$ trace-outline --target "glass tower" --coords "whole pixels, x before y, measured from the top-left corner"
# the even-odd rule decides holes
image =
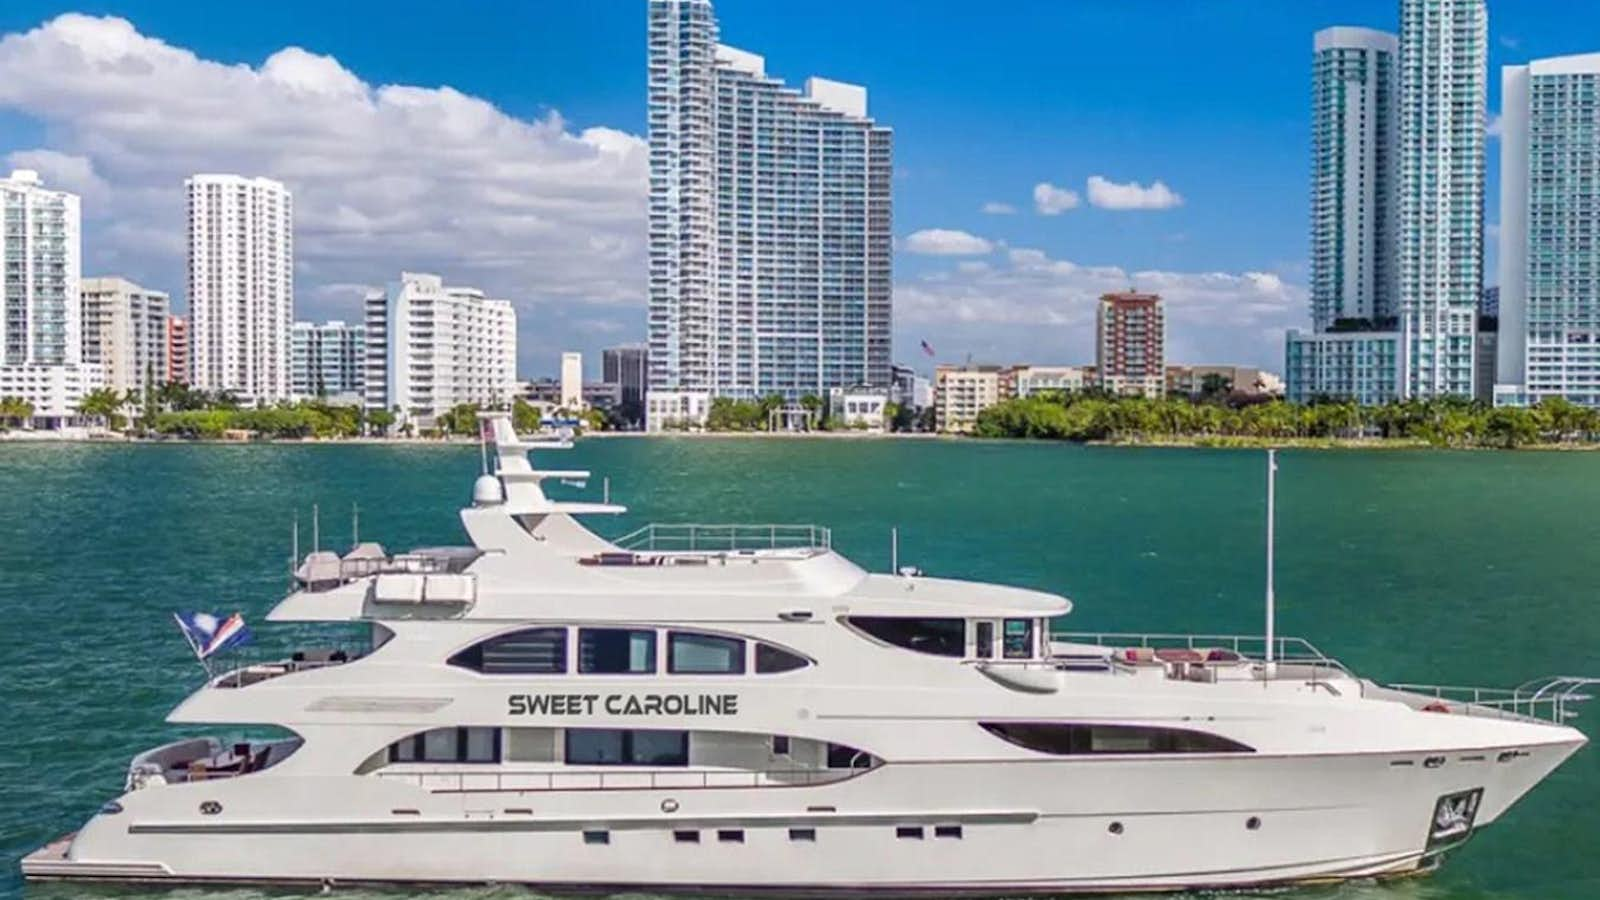
[[[825,396],[829,387],[888,385],[891,299],[891,131],[866,115],[866,89],[812,77],[801,92],[766,74],[762,57],[718,44],[718,29],[709,0],[651,0],[649,5],[650,255],[649,280],[649,391],[739,398]]]

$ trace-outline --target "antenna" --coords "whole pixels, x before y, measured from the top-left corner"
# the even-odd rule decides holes
[[[359,509],[357,504],[352,502],[352,548],[359,545]]]
[[[1275,625],[1274,565],[1275,537],[1275,481],[1277,468],[1275,448],[1267,450],[1266,567],[1265,596],[1266,638],[1265,659],[1270,668],[1274,661]]]
[[[298,513],[297,509],[292,521],[292,553],[290,563],[290,573],[292,579],[296,568],[299,562],[299,538]]]
[[[899,570],[898,559],[898,531],[897,527],[891,527],[891,573],[898,574]]]
[[[313,536],[313,552],[320,552],[320,537],[319,508],[317,504],[313,504],[313,520],[312,524]]]

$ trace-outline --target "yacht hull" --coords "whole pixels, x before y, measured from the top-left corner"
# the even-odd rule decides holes
[[[312,779],[255,778],[157,787],[126,794],[120,812],[97,815],[82,830],[25,858],[22,871],[31,879],[165,882],[458,884],[517,883],[550,890],[848,895],[1003,895],[1233,888],[1390,876],[1422,872],[1517,800],[1582,744],[1559,731],[1552,743],[1413,753],[1329,755],[892,764],[837,784],[807,787],[677,790],[437,791],[360,776]],[[1434,831],[1441,798],[1474,796],[1465,828],[1441,840]],[[197,811],[208,801],[222,809],[209,815]]]

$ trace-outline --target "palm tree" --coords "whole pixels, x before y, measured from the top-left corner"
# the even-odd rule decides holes
[[[100,388],[83,395],[76,407],[81,415],[100,420],[113,430],[120,429],[122,417],[120,413],[124,400],[122,393],[111,388]]]
[[[20,397],[11,396],[9,397],[0,397],[0,423],[10,423],[20,427],[33,416],[34,408],[32,403]]]

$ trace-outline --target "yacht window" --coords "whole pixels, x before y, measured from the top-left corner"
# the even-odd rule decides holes
[[[827,769],[843,769],[870,768],[872,761],[871,755],[848,745],[829,743],[827,747]]]
[[[628,674],[651,673],[655,672],[655,631],[649,630],[594,628],[581,628],[579,632],[579,672],[587,674]]]
[[[496,762],[498,753],[498,729],[485,727],[470,727],[462,729],[464,736],[464,760],[468,762]]]
[[[1003,654],[1006,659],[1030,659],[1033,655],[1033,622],[1029,619],[1005,619],[1004,624],[1004,639]]]
[[[990,621],[979,621],[975,623],[974,635],[974,657],[981,659],[992,658],[994,641],[994,623]]]
[[[500,761],[500,729],[492,727],[447,727],[430,730],[406,737],[390,745],[388,749],[388,761],[394,763],[425,762],[495,763]]]
[[[1254,752],[1251,747],[1218,735],[1187,729],[1134,725],[1021,722],[985,723],[981,726],[998,737],[1030,750],[1057,755],[1213,753]]]
[[[706,634],[673,631],[669,633],[669,672],[676,674],[742,674],[745,670],[744,648],[745,643],[742,639]]]
[[[891,644],[918,652],[941,656],[960,657],[964,655],[966,628],[962,618],[918,618],[855,616],[848,619],[851,624],[875,638]]]
[[[565,761],[570,765],[621,765],[688,766],[688,732],[682,731],[623,730],[619,729],[567,729]]]
[[[447,728],[445,729],[435,729],[424,733],[422,755],[425,762],[452,762],[457,760],[460,755],[460,735],[458,729]]]
[[[775,674],[799,669],[810,665],[810,661],[796,654],[776,646],[758,642],[755,646],[755,670],[757,674]]]
[[[488,639],[459,652],[449,659],[449,664],[489,674],[563,674],[567,668],[567,628],[547,627],[520,630]]]

